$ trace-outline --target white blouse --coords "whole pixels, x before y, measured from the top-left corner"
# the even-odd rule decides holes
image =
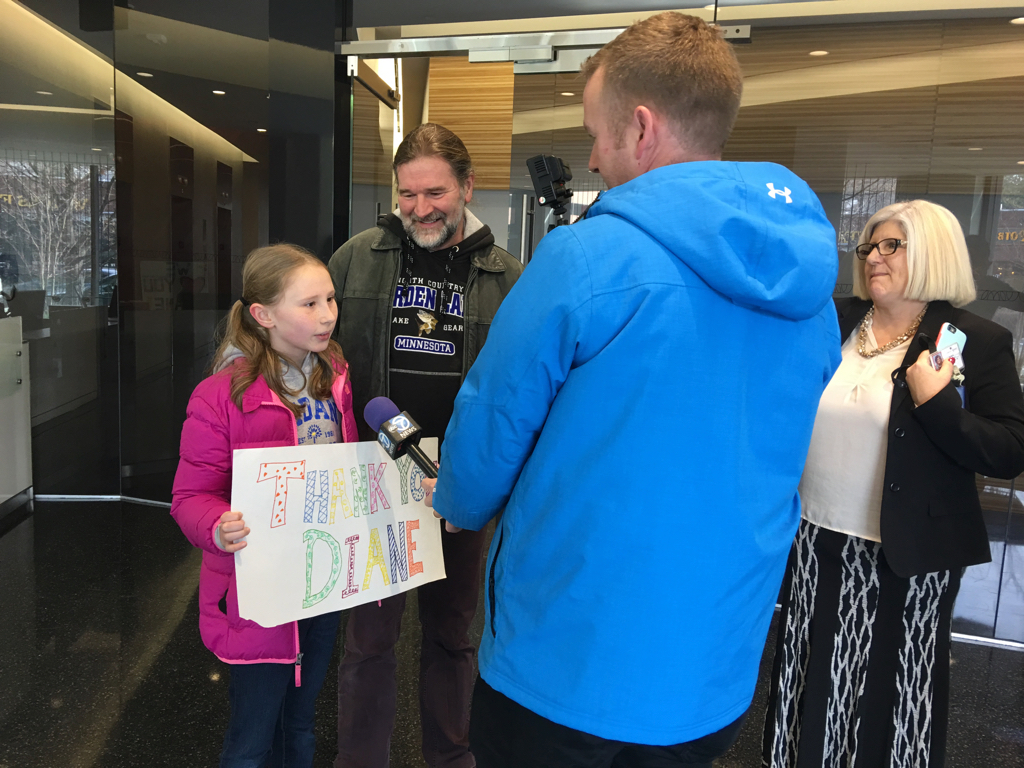
[[[842,346],[842,362],[821,397],[815,421],[808,457],[799,488],[803,519],[827,529],[874,541],[880,541],[880,515],[888,435],[888,422],[893,392],[892,371],[900,367],[911,341],[872,358],[864,358],[857,352],[859,325]],[[878,348],[873,333],[868,329],[868,349]]]

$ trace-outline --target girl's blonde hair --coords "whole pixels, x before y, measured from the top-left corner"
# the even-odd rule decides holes
[[[256,322],[248,309],[251,304],[273,305],[280,299],[295,271],[304,266],[316,266],[326,271],[326,266],[314,254],[299,246],[285,242],[254,249],[246,259],[242,273],[242,299],[234,303],[227,318],[223,338],[213,359],[212,369],[218,369],[231,347],[240,351],[244,358],[233,367],[230,396],[233,402],[241,410],[244,392],[261,376],[297,417],[303,407],[291,402],[285,395],[294,393],[284,383],[282,367],[283,357],[272,348],[268,331]],[[343,367],[345,363],[341,346],[332,338],[326,350],[315,354],[316,359],[307,383],[309,394],[320,401],[330,397],[335,368]]]
[[[962,229],[956,217],[945,207],[923,200],[915,200],[890,205],[877,211],[866,224],[858,241],[859,245],[870,241],[877,226],[890,220],[899,225],[907,242],[907,259],[908,281],[904,294],[905,298],[925,302],[944,300],[958,308],[976,300],[976,289],[968,251]],[[866,259],[854,271],[853,293],[860,298],[870,300],[865,279]]]

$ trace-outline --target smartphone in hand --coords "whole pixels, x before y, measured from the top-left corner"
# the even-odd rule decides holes
[[[929,358],[935,371],[941,368],[943,360],[948,360],[956,367],[963,371],[964,365],[962,356],[967,340],[965,333],[948,322],[942,325],[936,340],[936,352]]]

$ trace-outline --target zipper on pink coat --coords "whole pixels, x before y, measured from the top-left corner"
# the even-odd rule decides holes
[[[302,653],[300,649],[299,640],[298,621],[294,622],[294,634],[296,654],[295,661],[295,687],[301,687],[301,667]]]

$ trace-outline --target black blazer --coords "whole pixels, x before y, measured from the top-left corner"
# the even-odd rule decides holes
[[[931,302],[917,331],[933,341],[943,323],[949,322],[966,333],[967,342],[963,350],[966,408],[952,382],[929,401],[916,408],[905,384],[895,386],[891,405],[881,513],[882,550],[892,570],[901,577],[957,568],[991,561],[988,538],[976,487],[975,473],[1001,478],[1014,478],[1024,470],[1024,402],[1016,368],[1010,332],[998,325],[942,301]],[[845,343],[872,304],[857,298],[836,300],[841,337]],[[913,339],[902,365],[913,364],[925,347],[918,338]]]

